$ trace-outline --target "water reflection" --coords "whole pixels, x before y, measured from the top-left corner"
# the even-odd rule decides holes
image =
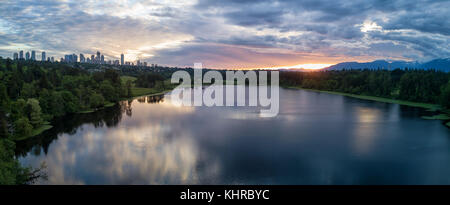
[[[380,123],[381,120],[383,120],[381,115],[382,111],[378,109],[374,108],[362,107],[355,107],[355,117],[359,125],[354,130],[356,134],[352,135],[355,139],[353,140],[354,144],[354,149],[357,154],[365,154],[371,152],[373,147],[376,142],[377,130],[378,126],[376,126],[376,123]]]
[[[193,137],[175,122],[162,121],[158,116],[171,115],[175,117],[186,110],[185,108],[176,108],[169,103],[151,110],[152,116],[141,117],[142,103],[148,103],[155,104],[164,102],[164,96],[150,96],[122,102],[117,106],[97,113],[72,117],[64,120],[66,124],[54,127],[51,132],[33,141],[24,142],[19,145],[18,154],[25,157],[22,161],[33,165],[44,160],[48,167],[48,181],[41,181],[41,183],[57,184],[164,184],[168,183],[183,184],[197,184],[198,174],[196,170],[198,153]],[[133,110],[135,118],[123,118],[121,113],[126,113],[128,117],[133,116]],[[45,154],[40,154],[42,149]],[[68,129],[68,125],[73,127]]]
[[[420,118],[424,110],[391,104],[379,103],[315,92],[280,89],[280,114],[274,118],[258,118],[259,107],[192,107],[176,106],[170,102],[170,96],[149,96],[121,102],[115,106],[95,113],[71,116],[57,121],[54,128],[46,132],[42,136],[18,143],[16,152],[22,164],[38,166],[43,160],[47,163],[49,180],[40,183],[57,184],[450,184],[450,145],[449,141],[450,131],[438,121],[428,121]]]

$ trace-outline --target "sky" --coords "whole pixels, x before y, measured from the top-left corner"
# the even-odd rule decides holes
[[[358,0],[350,1],[328,0],[287,0],[283,1],[267,0],[216,0],[156,0],[152,1],[126,0],[98,1],[90,0],[1,0],[0,5],[0,56],[12,57],[13,52],[35,50],[39,53],[46,50],[47,55],[59,58],[66,54],[93,54],[98,50],[104,54],[106,59],[119,59],[122,52],[126,61],[140,60],[161,65],[186,67],[198,62],[209,68],[256,68],[312,66],[319,64],[326,65],[349,61],[365,62],[379,59],[424,61],[436,58],[450,58],[450,1],[430,0],[378,0]]]

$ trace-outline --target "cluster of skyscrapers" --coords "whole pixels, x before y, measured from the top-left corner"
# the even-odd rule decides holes
[[[125,65],[134,66],[135,64],[131,62],[126,62],[125,59],[124,54],[121,54],[120,58],[120,62],[119,60],[107,60],[106,62],[104,55],[103,55],[98,51],[97,51],[95,56],[94,54],[89,57],[85,57],[84,54],[79,54],[79,56],[75,54],[68,54],[63,56],[65,57],[60,59],[60,62],[75,63],[79,62],[80,63],[102,64],[117,65]],[[35,61],[36,59],[36,53],[35,51],[27,52],[26,52],[24,57],[24,51],[22,50],[18,52],[20,53],[15,52],[13,55],[13,59],[16,60],[20,59],[31,60]],[[41,61],[55,62],[55,61],[54,57],[47,57],[46,59],[46,52],[42,52],[41,55]],[[138,60],[137,59],[136,66],[142,66],[146,67],[148,66],[147,62],[142,62]],[[152,67],[157,67],[157,64],[151,64]]]
[[[33,50],[30,55],[30,53],[31,52],[27,51],[24,56],[24,51],[22,50],[18,52],[20,53],[15,52],[13,55],[13,59],[16,60],[20,59],[31,60],[35,61],[36,59],[36,52]],[[54,57],[50,57],[46,58],[46,52],[42,52],[41,55],[41,61],[45,61],[54,62]]]

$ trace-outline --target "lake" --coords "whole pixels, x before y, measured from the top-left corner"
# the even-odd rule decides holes
[[[47,167],[48,180],[40,180],[40,184],[450,184],[450,131],[440,120],[424,120],[421,116],[430,114],[423,109],[359,99],[311,91],[280,88],[280,110],[278,116],[271,118],[259,117],[259,107],[180,107],[171,103],[170,92],[164,96],[143,97],[121,103],[95,113],[69,116],[54,123],[54,127],[35,138],[18,143],[16,152],[22,164],[36,167],[45,160]]]

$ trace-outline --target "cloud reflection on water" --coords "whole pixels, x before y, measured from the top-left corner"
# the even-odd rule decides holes
[[[32,161],[36,164],[41,161],[45,161],[48,166],[47,172],[49,176],[48,180],[41,183],[58,184],[90,184],[94,183],[109,184],[198,184],[197,170],[198,154],[196,145],[188,130],[182,128],[178,122],[171,121],[176,119],[174,116],[192,112],[193,108],[187,107],[175,107],[168,103],[162,103],[154,109],[147,104],[139,103],[137,99],[132,102],[133,118],[123,118],[119,126],[111,128],[96,128],[92,125],[82,125],[74,135],[63,133],[53,142],[47,155],[29,156],[25,161]],[[166,116],[163,120],[159,118]],[[90,178],[95,176],[95,180]],[[150,111],[151,116],[147,115]]]

